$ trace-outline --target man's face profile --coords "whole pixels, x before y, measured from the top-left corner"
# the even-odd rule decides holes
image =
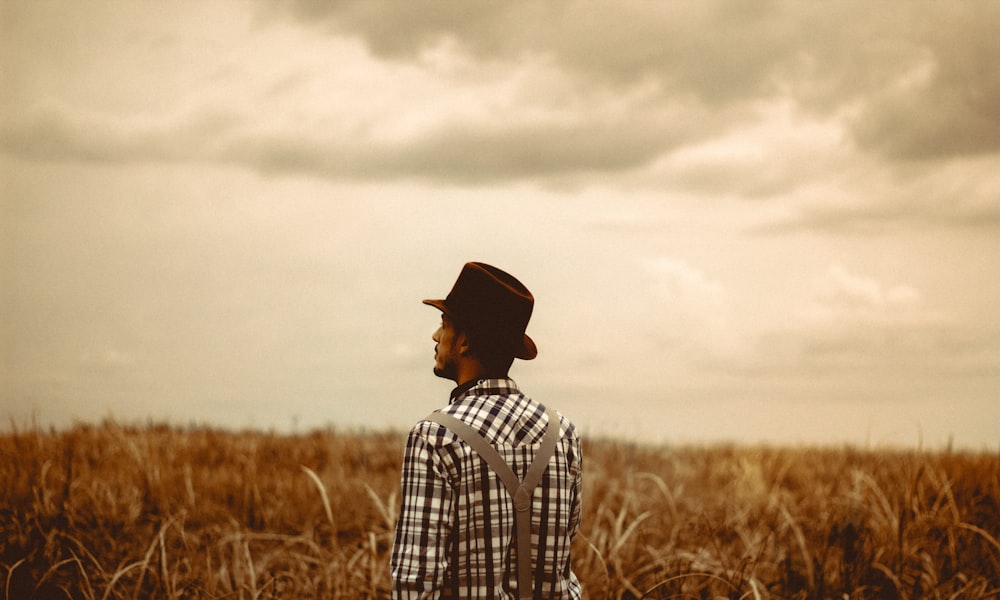
[[[458,359],[457,336],[453,321],[442,313],[440,325],[431,338],[436,342],[435,349],[435,361],[434,372],[436,376],[457,381],[458,371]]]

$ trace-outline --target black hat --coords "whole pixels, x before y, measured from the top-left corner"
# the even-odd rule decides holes
[[[427,299],[422,302],[437,308],[473,333],[483,335],[496,342],[510,344],[513,355],[517,358],[531,360],[537,356],[537,347],[525,331],[533,309],[533,297],[529,290],[516,278],[502,270],[487,264],[476,262],[470,262],[465,264],[447,298],[442,300]]]

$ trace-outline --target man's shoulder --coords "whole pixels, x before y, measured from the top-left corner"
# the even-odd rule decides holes
[[[507,378],[494,379],[482,379],[452,394],[449,404],[435,411],[415,424],[410,435],[418,436],[427,444],[440,447],[462,441],[460,437],[445,426],[434,421],[432,415],[439,413],[455,418],[473,429],[492,444],[502,446],[515,446],[540,443],[548,424],[546,406],[522,392],[514,380]],[[555,410],[559,417],[560,437],[578,443],[576,429],[572,421]]]
[[[438,413],[448,414],[442,409],[433,412],[415,423],[412,427],[409,434],[411,438],[419,438],[425,443],[433,447],[440,447],[454,443],[459,439],[457,435],[445,426],[433,420],[433,416]]]
[[[578,440],[578,434],[577,429],[573,421],[559,411],[555,411],[559,418],[562,437],[570,438],[574,440]]]

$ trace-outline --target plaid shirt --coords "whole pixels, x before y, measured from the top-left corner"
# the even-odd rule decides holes
[[[440,598],[514,599],[518,596],[513,503],[498,475],[459,437],[439,424],[420,420],[409,433],[402,468],[402,500],[391,560],[394,599]],[[534,599],[580,599],[582,589],[570,566],[570,545],[580,526],[582,493],[582,454],[575,428],[565,417],[560,417],[560,440],[547,469],[533,494],[532,543],[535,558]],[[523,394],[511,379],[485,379],[455,390],[444,412],[472,426],[493,445],[519,478],[523,478],[540,445],[548,422],[543,406]]]

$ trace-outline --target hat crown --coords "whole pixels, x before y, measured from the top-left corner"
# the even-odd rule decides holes
[[[453,310],[457,319],[469,327],[484,326],[496,330],[506,330],[512,332],[524,332],[533,310],[533,296],[517,279],[505,272],[482,263],[467,263],[460,274],[446,300],[446,304]]]

